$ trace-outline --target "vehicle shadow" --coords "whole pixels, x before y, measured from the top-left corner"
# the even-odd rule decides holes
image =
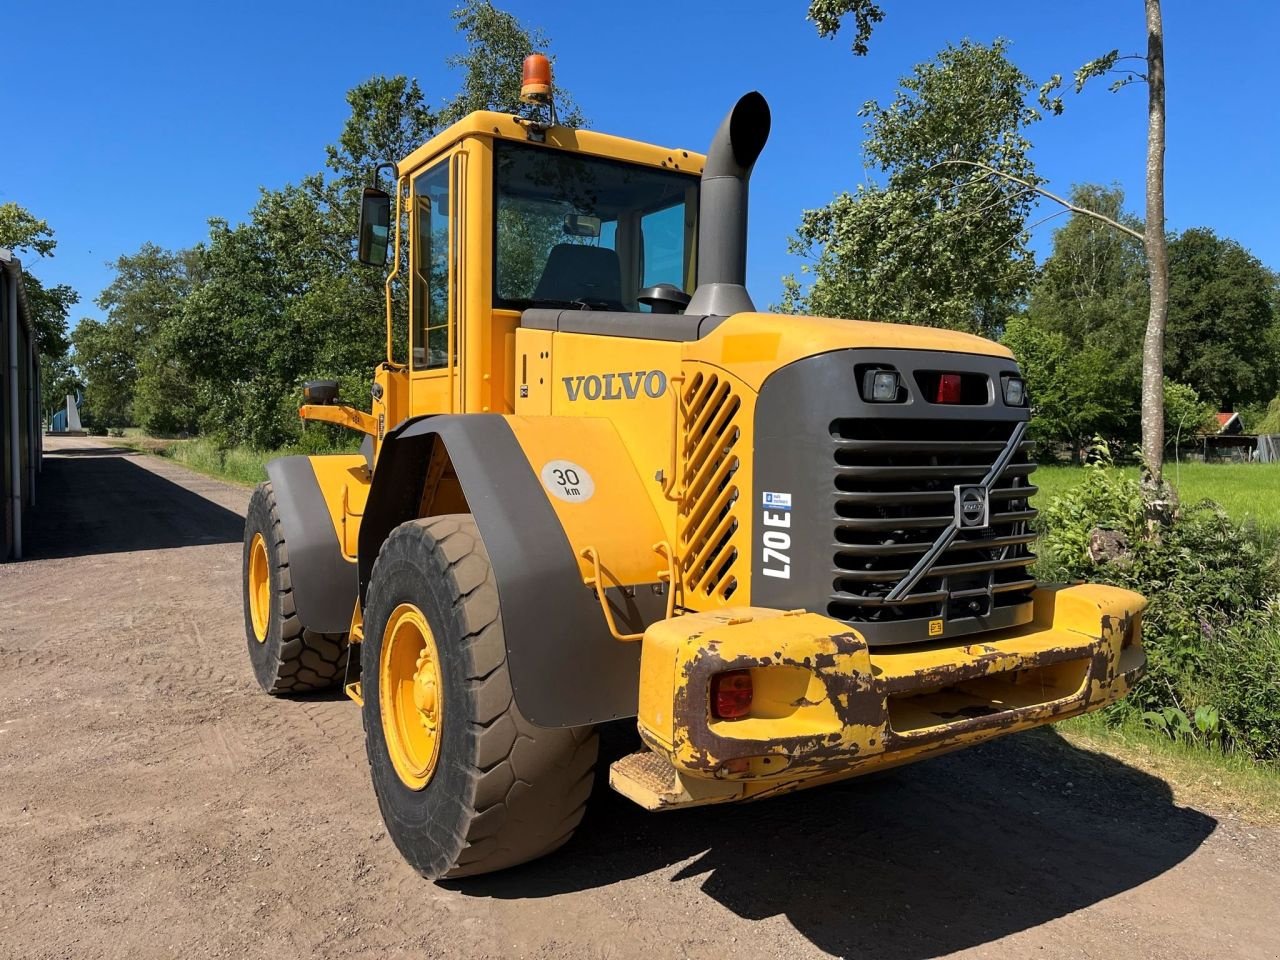
[[[27,515],[24,532],[24,559],[33,560],[237,542],[243,538],[243,517],[132,462],[137,455],[126,449],[104,446],[60,451],[45,455],[38,483],[36,504]]]
[[[882,778],[854,781],[750,805],[649,814],[600,784],[575,839],[559,854],[511,871],[449,885],[468,895],[507,898],[541,897],[601,886],[681,864],[669,883],[704,875],[701,891],[742,918],[761,919],[781,914],[816,947],[840,956],[916,960],[983,944],[1068,914],[1151,880],[1189,857],[1213,831],[1218,821],[1196,810],[1176,807],[1167,784],[1112,758],[1074,748],[1051,729],[1040,729],[895,771]]]

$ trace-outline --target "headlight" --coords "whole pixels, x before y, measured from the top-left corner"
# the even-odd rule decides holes
[[[899,387],[899,375],[896,371],[882,370],[869,370],[863,375],[862,392],[863,399],[869,402],[894,402],[897,398]]]
[[[1004,401],[1006,405],[1016,407],[1025,406],[1027,402],[1027,393],[1024,378],[1013,376],[1002,376]]]

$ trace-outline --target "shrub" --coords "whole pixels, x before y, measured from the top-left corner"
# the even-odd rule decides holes
[[[1266,533],[1247,523],[1236,523],[1211,501],[1181,506],[1157,537],[1147,535],[1138,480],[1119,471],[1105,455],[1086,468],[1085,481],[1050,501],[1038,519],[1042,529],[1037,572],[1042,579],[1101,581],[1145,594],[1150,604],[1144,619],[1144,638],[1149,660],[1148,673],[1115,713],[1145,712],[1164,719],[1151,722],[1174,735],[1199,740],[1209,739],[1197,720],[1197,708],[1216,708],[1226,741],[1258,758],[1280,756],[1280,614],[1277,558]],[[1091,536],[1096,528],[1115,531],[1127,547],[1116,556],[1094,558],[1089,551]],[[1200,710],[1200,721],[1212,715]]]

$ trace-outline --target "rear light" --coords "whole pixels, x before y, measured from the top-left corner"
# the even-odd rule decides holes
[[[753,691],[751,675],[749,670],[736,670],[716,674],[711,678],[710,689],[710,701],[712,717],[716,719],[740,719],[748,714],[752,705]]]
[[[934,402],[940,404],[958,404],[962,402],[962,380],[960,374],[950,373],[944,373],[939,376]]]

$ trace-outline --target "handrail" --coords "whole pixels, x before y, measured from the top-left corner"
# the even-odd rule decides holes
[[[580,556],[592,565],[593,575],[584,578],[584,584],[594,589],[598,598],[608,628],[614,639],[624,643],[643,639],[643,633],[621,634],[609,604],[603,580],[602,568],[599,554],[595,547],[588,545],[581,550]],[[668,586],[666,609],[666,619],[670,619],[674,614],[676,585],[674,552],[667,541],[661,541],[653,546],[654,551],[660,554],[667,562],[667,569],[657,573],[658,580],[667,582]]]
[[[398,368],[404,366],[396,363],[393,352],[393,303],[392,282],[399,276],[400,265],[402,206],[402,196],[408,185],[408,178],[406,174],[396,179],[396,224],[394,246],[394,264],[384,284],[386,339],[386,359],[389,367]]]

